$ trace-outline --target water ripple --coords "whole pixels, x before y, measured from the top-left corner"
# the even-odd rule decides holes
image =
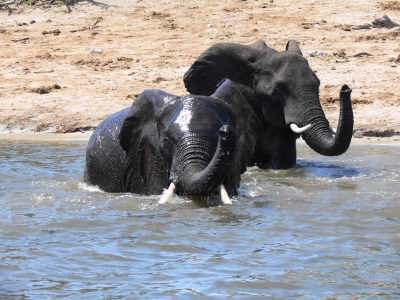
[[[236,298],[367,299],[395,299],[400,297],[400,236],[398,231],[400,224],[400,173],[399,148],[391,146],[354,146],[345,154],[339,157],[321,157],[303,145],[299,147],[300,159],[295,168],[288,170],[262,170],[252,167],[243,175],[239,195],[233,198],[233,206],[209,207],[196,200],[175,196],[171,204],[158,205],[158,196],[144,196],[133,194],[111,194],[82,183],[85,143],[21,143],[0,142],[0,201],[0,270],[2,277],[0,284],[0,299],[42,299],[65,298],[69,299],[160,298]]]

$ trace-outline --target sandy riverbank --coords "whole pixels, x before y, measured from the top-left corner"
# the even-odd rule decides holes
[[[300,43],[302,51],[321,81],[320,95],[323,108],[332,126],[336,124],[339,112],[338,97],[341,85],[346,83],[353,89],[352,100],[355,118],[355,130],[365,134],[390,135],[400,134],[400,60],[400,30],[383,28],[353,30],[354,26],[370,23],[386,14],[395,22],[400,22],[400,6],[397,1],[322,1],[277,0],[273,1],[247,1],[229,0],[217,2],[211,0],[199,1],[189,0],[184,2],[175,0],[160,2],[146,0],[128,1],[117,0],[98,2],[77,1],[77,5],[33,9],[22,5],[9,16],[5,10],[0,11],[0,45],[2,49],[2,57],[0,61],[0,132],[47,132],[64,133],[91,130],[109,115],[132,104],[136,96],[145,89],[158,88],[177,95],[186,94],[182,79],[184,73],[199,54],[207,48],[217,42],[233,42],[248,44],[263,38],[268,45],[282,51],[289,39],[295,39]],[[327,57],[311,57],[309,52],[322,51]],[[90,54],[92,48],[102,49],[102,54]],[[98,20],[93,29],[88,27]],[[354,56],[362,52],[370,54]]]

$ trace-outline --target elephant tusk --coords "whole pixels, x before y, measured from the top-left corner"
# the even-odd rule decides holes
[[[292,131],[299,134],[304,132],[311,127],[311,124],[309,124],[303,127],[299,128],[296,124],[292,123],[291,125],[290,123],[290,127]]]
[[[164,190],[163,194],[161,196],[159,201],[157,202],[160,204],[165,204],[169,202],[172,198],[174,192],[176,188],[175,184],[172,181],[168,189],[169,190]]]
[[[332,134],[336,134],[337,130],[337,129],[331,126],[329,126],[329,128]]]
[[[223,184],[221,184],[220,188],[221,198],[222,204],[232,204],[231,199],[230,199],[226,190]]]

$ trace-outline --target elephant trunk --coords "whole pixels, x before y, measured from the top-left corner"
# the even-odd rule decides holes
[[[332,129],[330,129],[328,120],[326,119],[321,107],[310,111],[310,116],[305,118],[305,124],[311,124],[311,128],[302,133],[302,137],[305,141],[313,150],[322,155],[331,156],[335,156],[343,154],[348,148],[351,141],[353,130],[353,114],[350,95],[352,90],[347,85],[343,85],[340,92],[340,113],[337,130],[335,136],[332,135]]]
[[[212,141],[204,142],[205,140],[197,135],[185,138],[185,142],[181,143],[181,147],[180,151],[183,156],[180,161],[180,166],[181,170],[178,184],[182,193],[195,196],[210,196],[224,182],[235,154],[236,136],[234,128],[229,125],[225,125],[220,128],[218,136],[218,144],[214,155],[211,159],[210,154],[212,151]]]

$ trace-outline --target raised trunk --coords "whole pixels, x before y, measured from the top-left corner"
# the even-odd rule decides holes
[[[214,155],[211,159],[210,155],[212,146],[212,141],[206,141],[197,135],[186,141],[181,152],[183,156],[180,163],[179,185],[181,192],[187,195],[203,196],[205,197],[211,195],[222,184],[226,177],[235,154],[236,137],[235,130],[230,125],[225,125],[219,130],[218,145]]]
[[[347,85],[343,85],[340,92],[340,113],[337,131],[335,136],[332,135],[332,132],[329,127],[329,123],[322,110],[318,114],[318,110],[314,110],[310,116],[305,118],[304,124],[312,124],[311,128],[302,134],[303,138],[312,149],[320,154],[328,156],[335,156],[343,154],[348,148],[351,141],[353,129],[353,114],[350,95],[352,90]]]

